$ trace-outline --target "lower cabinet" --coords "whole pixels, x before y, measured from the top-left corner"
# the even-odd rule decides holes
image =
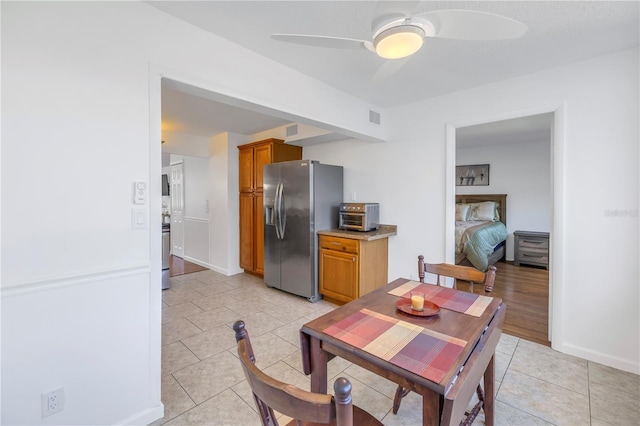
[[[383,238],[372,240],[357,239],[320,235],[319,240],[319,291],[327,300],[341,304],[346,303],[387,284],[388,280],[388,238]]]

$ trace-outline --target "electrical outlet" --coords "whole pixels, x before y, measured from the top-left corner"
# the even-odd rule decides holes
[[[64,406],[64,387],[59,388],[49,392],[41,394],[41,400],[42,418],[47,417],[51,415],[59,412],[63,410]]]

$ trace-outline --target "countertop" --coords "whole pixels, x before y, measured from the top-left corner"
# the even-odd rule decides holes
[[[381,224],[379,229],[377,230],[365,232],[351,231],[339,229],[335,229],[318,231],[318,235],[322,235],[368,241],[386,238],[397,234],[397,225],[385,225]]]

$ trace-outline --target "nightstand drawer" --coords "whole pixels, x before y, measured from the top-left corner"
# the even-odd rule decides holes
[[[548,265],[549,261],[548,252],[539,252],[533,251],[523,250],[519,252],[519,262],[522,263],[531,264]]]
[[[521,236],[518,240],[518,248],[523,249],[528,249],[528,248],[545,250],[548,251],[549,246],[549,242],[548,238],[533,237],[525,236]]]

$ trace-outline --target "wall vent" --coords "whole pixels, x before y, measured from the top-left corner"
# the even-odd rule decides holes
[[[380,113],[375,111],[370,110],[369,113],[369,120],[370,122],[375,124],[380,125]]]
[[[298,126],[296,125],[292,125],[286,128],[286,137],[289,137],[294,136],[298,134]]]

